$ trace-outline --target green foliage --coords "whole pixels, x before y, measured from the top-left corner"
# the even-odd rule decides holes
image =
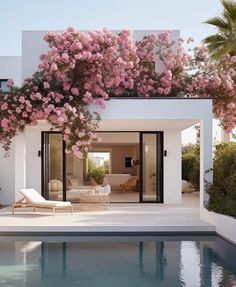
[[[189,154],[189,153],[193,154],[195,150],[196,146],[196,145],[192,143],[188,143],[190,144],[184,145],[182,147],[182,152],[183,156],[185,154]]]
[[[224,144],[219,144],[216,148],[214,159],[213,168],[213,184],[207,184],[207,191],[209,195],[209,200],[206,205],[207,209],[214,212],[218,213],[232,216],[236,218],[236,143],[222,143]]]
[[[108,174],[110,169],[110,164],[109,160],[105,160],[103,163],[103,166],[106,174]]]
[[[200,164],[199,155],[195,152],[196,150],[196,146],[194,152],[192,152],[186,153],[182,155],[182,179],[188,181],[193,184],[194,188],[197,190],[199,190],[199,184],[200,168]]]
[[[94,178],[98,184],[102,184],[103,180],[103,175],[109,173],[109,160],[104,161],[103,165],[102,165],[98,167],[94,161],[89,158],[88,159],[88,177],[90,178]]]
[[[199,143],[200,135],[200,127],[201,126],[197,125],[194,127],[196,131],[196,137],[197,143],[195,144],[190,143],[182,147],[182,179],[187,181],[191,183],[195,189],[195,190],[199,190],[200,176],[200,141]]]
[[[97,167],[96,169],[92,170],[89,172],[88,173],[89,178],[91,178],[95,179],[95,180],[98,184],[102,184],[103,181],[104,171],[103,167]]]
[[[236,55],[236,35],[235,31],[236,21],[236,2],[228,0],[221,0],[223,8],[222,18],[218,17],[214,17],[204,22],[213,26],[218,30],[216,34],[206,37],[203,41],[207,46],[210,52],[213,59],[219,59],[222,55],[230,54],[231,56]]]

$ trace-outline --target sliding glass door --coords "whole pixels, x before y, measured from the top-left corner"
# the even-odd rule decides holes
[[[58,132],[44,132],[42,136],[42,154],[43,158],[42,167],[42,180],[43,194],[46,199],[53,200],[63,200],[63,181],[64,183],[63,176],[63,147],[64,143],[62,140],[62,134]]]
[[[126,150],[123,141],[119,148],[119,154],[117,147],[112,143],[100,145],[91,147],[87,160],[81,160],[75,157],[72,152],[66,149],[66,145],[62,138],[61,132],[42,132],[42,194],[46,199],[55,200],[67,200],[75,202],[79,202],[79,194],[85,190],[92,189],[94,185],[99,185],[104,184],[105,180],[101,178],[95,178],[92,168],[96,170],[107,167],[102,176],[106,176],[112,168],[113,172],[113,177],[106,177],[111,180],[116,174],[118,179],[127,177],[123,184],[131,177],[136,179],[134,190],[130,188],[125,191],[121,192],[121,182],[116,182],[117,189],[112,187],[111,198],[122,198],[122,202],[138,202],[138,196],[140,202],[152,202],[163,203],[163,132],[135,132],[137,135],[134,148],[131,149],[131,144],[127,145]],[[131,159],[131,166],[127,167],[126,164],[127,158]],[[105,135],[110,137],[110,132]],[[110,155],[105,157],[105,152]],[[137,162],[134,166],[132,162]]]
[[[140,202],[158,202],[163,203],[163,132],[141,132],[140,135],[140,157],[141,161],[140,170]]]

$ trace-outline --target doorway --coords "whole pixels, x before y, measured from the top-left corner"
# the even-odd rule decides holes
[[[163,203],[163,132],[141,132],[140,135],[140,202],[154,202]]]
[[[104,141],[99,145],[92,146],[88,158],[84,160],[80,160],[74,156],[72,152],[66,150],[66,144],[63,140],[60,132],[47,131],[42,133],[42,194],[46,199],[55,200],[66,200],[75,202],[79,201],[77,196],[79,190],[92,188],[91,175],[89,168],[93,167],[97,178],[97,185],[114,184],[114,188],[112,185],[111,202],[120,202],[163,203],[163,132],[116,132],[97,132],[104,136]],[[136,177],[136,187],[133,188],[123,189],[122,184],[126,183],[130,177]],[[100,180],[98,171],[104,169],[104,178]],[[120,140],[122,137],[126,140],[126,144]],[[118,149],[118,139],[121,143]],[[124,181],[120,185],[119,180]],[[136,140],[131,143],[132,138]]]

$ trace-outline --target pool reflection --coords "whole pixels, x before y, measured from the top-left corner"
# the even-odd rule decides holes
[[[96,239],[87,241],[84,239],[79,241],[70,238],[70,241],[56,242],[44,240],[40,241],[12,240],[4,242],[1,238],[0,245],[1,256],[0,261],[0,286],[84,286],[110,286],[114,287],[119,286],[139,287],[148,286],[189,286],[193,287],[222,286],[236,286],[236,247],[218,237],[212,237],[191,238],[184,240],[175,237],[161,238],[146,238],[138,239],[124,237],[120,239],[112,238],[100,241]]]

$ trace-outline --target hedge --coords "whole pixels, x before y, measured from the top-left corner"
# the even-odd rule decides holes
[[[232,216],[236,218],[236,143],[223,143],[216,146],[213,165],[213,184],[207,184],[207,191],[209,195],[209,199],[206,204],[206,208],[211,211],[222,214]]]
[[[200,164],[199,155],[195,153],[186,153],[182,155],[182,179],[187,181],[193,184],[193,185],[196,190],[199,190],[199,184],[200,168]]]

